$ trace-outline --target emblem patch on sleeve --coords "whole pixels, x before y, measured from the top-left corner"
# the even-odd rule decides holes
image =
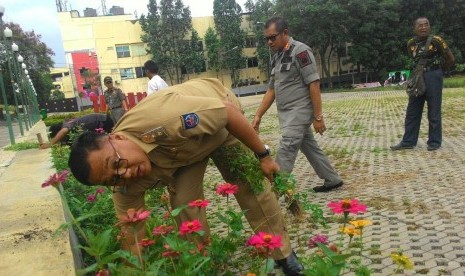
[[[305,67],[306,66],[311,64],[312,62],[309,55],[308,51],[304,50],[306,51],[301,52],[296,55],[296,57],[299,63],[301,68]]]
[[[199,123],[199,116],[195,113],[189,113],[181,116],[181,119],[183,127],[185,130],[195,128]]]

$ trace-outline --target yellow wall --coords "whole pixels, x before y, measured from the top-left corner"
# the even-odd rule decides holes
[[[58,89],[65,94],[65,98],[71,98],[75,97],[73,85],[71,76],[70,74],[70,70],[67,68],[52,68],[51,67],[50,72],[51,76],[61,74],[61,77],[56,78],[56,81],[53,82],[53,86],[60,85],[62,89]],[[55,90],[54,88],[52,91]]]

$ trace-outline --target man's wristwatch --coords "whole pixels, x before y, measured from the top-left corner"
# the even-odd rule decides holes
[[[270,149],[268,145],[264,145],[265,149],[266,150],[260,153],[255,153],[256,158],[260,160],[266,157],[270,156]]]
[[[318,121],[322,121],[323,120],[323,116],[321,115],[317,115],[316,117],[315,115],[315,120]]]

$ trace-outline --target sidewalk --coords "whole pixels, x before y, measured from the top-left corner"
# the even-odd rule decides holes
[[[56,230],[65,220],[59,195],[54,188],[41,188],[41,183],[49,177],[54,171],[50,158],[50,150],[31,149],[26,151],[12,152],[0,150],[1,160],[0,164],[4,165],[0,173],[0,209],[3,213],[0,217],[0,270],[2,275],[74,275],[74,265],[68,233],[64,232],[58,235],[54,235]],[[45,137],[45,125],[40,121],[25,137],[18,139],[17,143],[23,140],[36,140],[36,133],[41,133]]]

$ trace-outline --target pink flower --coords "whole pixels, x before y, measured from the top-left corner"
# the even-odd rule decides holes
[[[154,240],[146,239],[142,239],[139,243],[139,245],[143,247],[147,247],[156,243],[155,242]]]
[[[100,269],[96,275],[97,276],[110,276],[110,272],[106,269],[101,269],[101,271]]]
[[[89,194],[87,197],[87,201],[90,202],[95,202],[96,200],[96,195],[92,194]]]
[[[318,243],[327,245],[328,243],[328,237],[326,235],[318,234],[309,239],[308,244],[309,248],[316,248]]]
[[[275,236],[271,234],[269,234],[265,232],[259,232],[258,234],[254,235],[247,241],[247,245],[252,246],[258,248],[266,248],[270,251],[283,246],[281,236]]]
[[[100,133],[105,133],[104,129],[102,128],[97,128],[96,127],[95,132]]]
[[[63,171],[59,173],[55,173],[50,176],[41,186],[43,188],[50,186],[52,186],[56,188],[61,184],[66,181],[68,176],[69,172],[68,170],[63,170]]]
[[[175,251],[170,248],[170,246],[165,244],[164,246],[165,250],[162,254],[163,257],[178,257],[180,254],[180,252]]]
[[[193,207],[199,207],[199,208],[203,207],[207,207],[209,205],[209,201],[207,200],[206,200],[199,199],[195,200],[189,203],[188,206]]]
[[[162,235],[166,235],[171,232],[172,232],[174,228],[173,226],[161,225],[162,226],[155,227],[152,232],[154,236]]]
[[[351,213],[355,214],[362,213],[366,212],[366,205],[361,204],[360,205],[358,200],[356,199],[348,200],[350,199],[345,199],[338,202],[329,202],[327,206],[332,209],[333,212],[337,214],[343,213],[346,214]]]
[[[127,214],[119,217],[120,222],[116,224],[119,225],[128,225],[137,223],[145,221],[149,216],[151,212],[150,211],[141,209],[142,210],[136,211],[135,209],[131,208],[127,210]]]
[[[97,188],[95,194],[104,194],[105,193],[105,189],[100,187],[101,188]]]
[[[202,230],[202,226],[199,220],[197,218],[196,220],[183,222],[180,228],[180,233],[181,235],[185,235],[187,233],[193,233]]]
[[[239,188],[237,185],[232,184],[228,183],[223,183],[225,184],[222,184],[217,187],[216,194],[224,196],[228,196],[228,195],[237,193]]]

